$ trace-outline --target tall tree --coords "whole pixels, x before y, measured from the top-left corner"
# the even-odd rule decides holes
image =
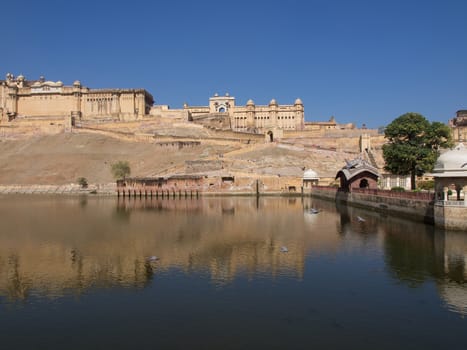
[[[420,176],[427,172],[431,171],[439,154],[439,149],[452,146],[451,134],[448,126],[439,122],[430,123],[426,118],[417,113],[406,113],[392,121],[385,129],[385,136],[388,141],[383,147],[383,155],[385,162],[385,170],[398,175],[411,175],[411,185],[412,189],[416,189],[416,176]]]

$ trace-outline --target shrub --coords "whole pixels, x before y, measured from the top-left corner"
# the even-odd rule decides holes
[[[397,186],[398,187],[393,187],[392,186],[391,191],[400,192],[405,192],[405,188]]]
[[[119,161],[111,165],[111,170],[114,177],[118,180],[124,179],[131,174],[131,169],[128,161]]]
[[[86,178],[85,177],[81,177],[77,179],[77,183],[79,184],[81,188],[87,188],[88,186],[88,182]]]
[[[429,180],[425,181],[419,181],[417,184],[417,188],[421,190],[433,190],[434,188],[434,180]]]

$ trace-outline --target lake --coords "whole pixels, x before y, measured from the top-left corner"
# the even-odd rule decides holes
[[[350,349],[467,349],[467,232],[446,232],[427,225],[311,198],[237,197],[170,199],[143,198],[23,196],[0,196],[0,342],[3,349]]]

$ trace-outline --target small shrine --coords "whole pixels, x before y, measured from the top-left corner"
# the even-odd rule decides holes
[[[340,183],[339,190],[346,192],[352,192],[352,189],[359,188],[374,189],[378,189],[378,182],[379,174],[377,169],[365,160],[361,158],[357,158],[350,161],[346,161],[346,165],[340,170],[338,172],[335,179],[340,179]]]

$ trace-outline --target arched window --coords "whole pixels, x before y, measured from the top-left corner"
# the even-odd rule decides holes
[[[359,186],[359,188],[367,188],[369,187],[369,183],[367,179],[365,179],[365,178],[361,180]]]

